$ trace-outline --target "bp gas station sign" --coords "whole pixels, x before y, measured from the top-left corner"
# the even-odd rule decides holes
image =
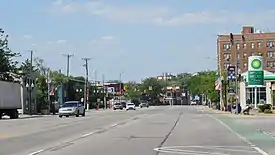
[[[263,63],[263,58],[260,56],[250,56],[248,59],[248,86],[252,87],[263,86],[264,84],[264,80]]]

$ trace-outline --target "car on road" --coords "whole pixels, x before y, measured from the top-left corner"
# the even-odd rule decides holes
[[[149,103],[148,102],[144,102],[139,105],[141,109],[142,108],[145,107],[149,108]]]
[[[126,104],[128,103],[124,102],[121,102],[121,103],[124,109],[125,107],[126,109]]]
[[[120,103],[115,103],[113,107],[113,110],[117,110],[118,109],[123,110],[123,105]]]
[[[191,101],[190,105],[197,105],[197,102],[195,101]]]
[[[126,109],[127,111],[130,110],[136,110],[135,104],[133,103],[127,103],[126,105]]]
[[[66,102],[60,106],[62,107],[58,109],[59,114],[60,119],[62,116],[70,117],[68,116],[74,116],[79,117],[79,115],[85,116],[85,108],[83,104],[79,101],[68,101]]]

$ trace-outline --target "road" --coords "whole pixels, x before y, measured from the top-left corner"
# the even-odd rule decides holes
[[[168,107],[154,107],[139,109],[135,111],[106,111],[90,112],[84,117],[59,118],[56,116],[52,116],[37,118],[13,120],[0,120],[0,155],[85,155],[89,154],[98,155],[170,155],[174,154],[195,155],[242,155],[246,154],[253,155],[271,155],[275,154],[275,141],[271,136],[258,131],[251,123],[243,119],[230,117],[222,114],[218,114],[205,108],[196,106],[178,106]]]

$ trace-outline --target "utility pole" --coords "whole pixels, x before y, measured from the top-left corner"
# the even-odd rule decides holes
[[[97,104],[98,96],[98,91],[97,87],[98,89],[97,85],[98,87],[97,80],[97,70],[94,70],[94,77],[95,85],[94,83],[95,88],[94,91],[96,98],[96,102]]]
[[[68,77],[69,76],[70,66],[70,58],[74,56],[73,54],[63,54],[63,57],[64,55],[67,59],[67,71],[66,76]]]
[[[105,80],[105,76],[103,73],[102,77],[103,89],[104,101],[103,99],[104,104],[104,108],[107,109],[106,95],[105,84],[104,86]],[[107,91],[108,93],[108,90]]]
[[[47,96],[48,94],[47,98],[48,96],[47,100],[48,98],[49,110],[50,112],[51,109],[51,103],[52,105],[50,97],[51,93],[51,82],[52,82],[50,78],[50,68],[48,68],[47,71],[47,83],[48,91]]]
[[[122,92],[122,73],[120,73],[119,76],[119,83],[120,81],[119,86],[119,90],[120,92],[119,97],[119,101],[121,104]]]
[[[33,50],[30,50],[30,66],[29,70],[30,68],[29,73],[30,71],[29,76],[29,80],[28,80],[30,88],[28,89],[30,89],[29,92],[29,114],[32,115],[32,88],[31,84],[33,83],[32,79],[33,73]]]
[[[85,82],[84,97],[84,106],[88,105],[87,106],[87,110],[89,110],[89,106],[88,99],[89,95],[88,97],[88,82],[89,70],[88,61],[92,59],[90,58],[83,58],[81,59],[85,61],[84,68],[85,66],[86,75]]]

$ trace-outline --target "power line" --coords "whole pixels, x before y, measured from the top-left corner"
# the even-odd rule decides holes
[[[69,76],[70,66],[70,58],[74,56],[73,54],[61,54],[67,58],[67,72],[66,76],[68,77]]]

